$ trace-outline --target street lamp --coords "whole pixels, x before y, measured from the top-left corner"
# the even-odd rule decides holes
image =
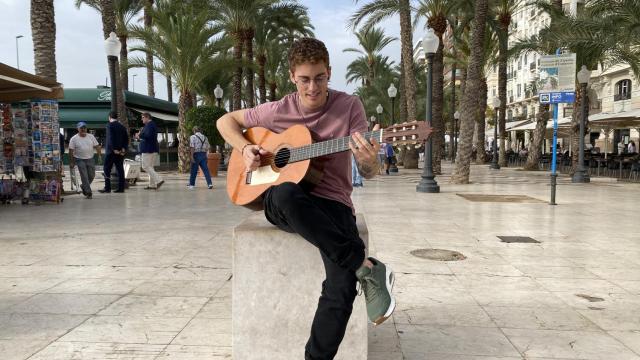
[[[376,112],[378,113],[378,117],[382,120],[382,118],[383,108],[381,104],[378,104],[376,108]]]
[[[494,137],[493,141],[492,150],[493,154],[491,163],[490,168],[496,170],[500,169],[498,162],[497,145],[497,141],[498,113],[501,103],[499,98],[495,97],[493,100],[494,116]],[[478,151],[484,151],[484,149],[478,149]]]
[[[217,101],[217,106],[220,107],[221,107],[221,102],[223,95],[223,89],[219,86],[221,85],[217,84],[215,89],[214,90],[214,95]]]
[[[132,92],[135,92],[135,78],[137,75],[138,74],[133,74],[132,77]]]
[[[453,141],[452,139],[453,145],[453,154],[452,163],[456,162],[455,161],[457,149],[457,124],[460,117],[460,113],[461,112],[457,111],[454,114],[453,135]]]
[[[116,74],[115,69],[121,47],[121,43],[117,38],[115,33],[111,32],[108,38],[104,42],[105,51],[107,55],[109,66],[110,77],[111,85],[111,111],[117,114],[117,97]]]
[[[391,117],[391,124],[393,124],[395,123],[394,116],[394,101],[397,94],[397,88],[393,85],[395,84],[391,83],[387,91],[388,93],[388,95],[391,99],[392,106]]]
[[[431,129],[432,121],[432,98],[433,76],[433,58],[439,47],[439,39],[435,34],[432,29],[428,29],[425,37],[423,41],[423,45],[427,58],[427,94],[426,117],[427,126]],[[439,193],[440,189],[435,179],[432,163],[433,138],[430,136],[425,145],[425,163],[423,169],[422,179],[415,189],[419,192],[432,193]]]
[[[375,125],[376,121],[376,117],[372,115],[370,118],[369,126],[370,130],[371,128],[372,130]]]
[[[19,57],[18,40],[21,38],[23,38],[23,35],[17,35],[16,37],[15,35],[16,45],[16,53],[17,65],[17,69],[20,69],[19,64]]]
[[[590,178],[584,167],[584,151],[585,147],[584,140],[585,135],[584,133],[584,129],[587,118],[588,105],[587,102],[587,88],[591,73],[584,64],[581,68],[577,75],[578,81],[581,85],[582,101],[582,116],[580,122],[580,126],[578,158],[578,164],[577,169],[572,178],[572,183],[590,183]]]

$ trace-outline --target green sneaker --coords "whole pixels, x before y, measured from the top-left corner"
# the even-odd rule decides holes
[[[356,276],[361,286],[362,292],[364,292],[366,303],[368,316],[371,322],[375,325],[379,325],[385,321],[393,312],[395,308],[395,301],[391,293],[394,281],[394,275],[390,268],[386,267],[383,263],[371,257],[369,259],[374,265],[372,269],[362,265],[356,272]]]

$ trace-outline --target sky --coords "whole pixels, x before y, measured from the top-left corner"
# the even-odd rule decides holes
[[[73,0],[54,0],[57,31],[56,40],[56,56],[58,80],[67,88],[91,88],[106,84],[108,76],[107,60],[104,51],[102,35],[102,24],[99,14],[89,7],[76,8]],[[303,0],[299,2],[308,7],[311,20],[315,28],[316,37],[324,42],[329,50],[332,69],[331,88],[351,93],[355,90],[356,84],[346,85],[345,77],[347,65],[357,57],[357,53],[343,53],[343,49],[351,47],[359,47],[353,31],[347,28],[347,20],[354,11],[366,1],[336,0]],[[30,73],[34,73],[33,54],[30,21],[30,0],[0,0],[0,5],[3,15],[0,24],[0,62],[15,67],[17,63],[16,52],[16,36],[23,35],[18,41],[19,68]],[[146,69],[129,69],[129,88],[135,92],[146,94]],[[400,44],[399,39],[386,47],[382,53],[398,64],[400,59]],[[388,36],[399,38],[399,19],[395,17],[381,24]],[[162,75],[155,74],[156,98],[167,99],[166,81]],[[422,36],[424,29],[420,26],[414,31],[414,41]]]

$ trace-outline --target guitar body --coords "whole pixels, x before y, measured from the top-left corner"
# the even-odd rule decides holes
[[[306,160],[283,164],[287,157],[287,150],[293,148],[312,144],[311,134],[305,126],[296,125],[279,134],[275,133],[264,128],[257,127],[248,129],[244,134],[245,138],[250,142],[268,151],[273,157],[263,157],[261,166],[257,171],[247,172],[240,151],[234,149],[231,155],[228,167],[227,180],[227,190],[230,200],[237,205],[244,205],[254,209],[261,208],[261,196],[269,187],[286,182],[300,183],[309,174],[313,173],[310,169],[311,160]]]

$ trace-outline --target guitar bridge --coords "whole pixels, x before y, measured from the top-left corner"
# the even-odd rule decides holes
[[[245,184],[250,185],[258,185],[269,184],[274,182],[279,178],[279,173],[273,170],[271,166],[267,165],[268,166],[261,166],[256,170],[247,172],[245,178]]]

